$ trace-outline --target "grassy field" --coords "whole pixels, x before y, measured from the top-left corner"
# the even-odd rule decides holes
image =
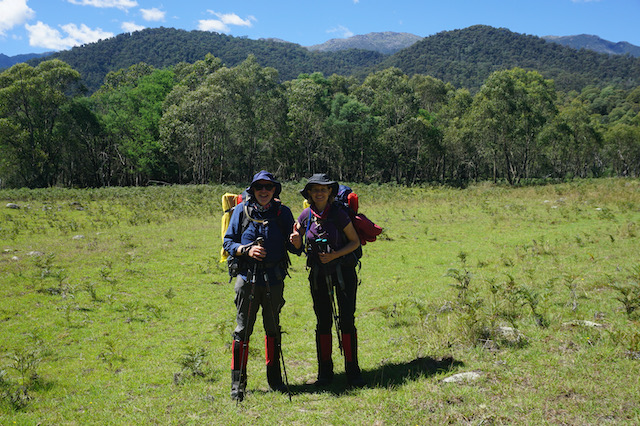
[[[314,319],[303,258],[294,258],[282,316],[284,357],[293,396],[266,391],[262,326],[259,318],[250,348],[248,397],[239,405],[230,399],[230,335],[234,325],[233,289],[224,264],[219,264],[221,195],[241,188],[214,186],[0,191],[0,425],[72,424],[442,424],[640,424],[640,256],[640,180],[596,180],[520,188],[480,185],[464,189],[355,185],[363,212],[385,229],[378,241],[364,246],[356,319],[360,338],[360,363],[369,386],[358,390],[347,390],[342,363],[334,352],[338,377],[332,389],[319,391],[309,384],[315,379]],[[300,184],[285,184],[282,197],[297,216],[301,209]],[[478,373],[458,383],[447,380],[461,373]]]

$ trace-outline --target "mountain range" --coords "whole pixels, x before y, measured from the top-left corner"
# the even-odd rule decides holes
[[[350,49],[360,49],[376,51],[385,54],[392,54],[397,52],[412,45],[418,41],[423,39],[423,37],[408,33],[384,32],[374,32],[363,35],[357,35],[346,38],[331,39],[323,43],[306,47],[312,51],[318,51],[329,52]]]
[[[630,55],[634,57],[640,57],[640,47],[623,41],[615,43],[610,41],[605,40],[597,36],[582,34],[583,35],[563,36],[544,36],[543,39],[577,49],[585,49],[601,53],[619,55]]]
[[[278,69],[281,80],[291,80],[303,73],[321,72],[325,75],[351,75],[362,78],[372,72],[391,66],[399,68],[408,75],[427,74],[460,87],[477,89],[492,71],[516,67],[538,70],[547,78],[553,78],[560,90],[578,90],[589,84],[623,83],[628,86],[640,86],[640,58],[633,58],[638,47],[625,43],[611,43],[594,36],[552,37],[543,38],[515,33],[503,28],[478,25],[459,30],[446,31],[424,38],[406,33],[384,32],[331,40],[319,45],[306,47],[276,39],[255,40],[202,31],[188,31],[169,28],[155,28],[124,34],[64,51],[38,55],[31,59],[22,54],[19,63],[27,59],[34,65],[47,58],[59,58],[80,72],[89,91],[98,90],[108,72],[128,67],[143,61],[159,69],[182,62],[195,62],[210,53],[220,58],[226,66],[234,66],[246,59],[249,54],[254,55],[260,64]],[[0,67],[11,66],[3,62],[8,56],[0,55]],[[623,54],[612,55],[611,51],[617,45]],[[596,49],[609,49],[596,54]]]
[[[37,58],[46,57],[56,52],[50,51],[52,52],[41,53],[39,54],[35,53],[19,54],[21,55],[10,56],[0,53],[0,69],[9,67],[14,65],[18,63],[26,62],[32,59]]]
[[[410,46],[423,38],[415,34],[391,32],[374,32],[362,35],[356,35],[346,38],[334,38],[323,43],[305,47],[311,51],[334,52],[339,50],[356,49],[370,50],[385,54],[392,54]],[[585,49],[600,53],[620,55],[629,55],[640,58],[640,47],[627,42],[614,42],[606,40],[594,35],[581,34],[569,36],[558,36],[550,35],[541,37],[546,40],[576,49]],[[0,53],[0,68],[5,68],[21,62],[25,62],[31,59],[49,56],[55,51],[43,53],[31,53],[9,56]],[[292,42],[274,38],[267,38],[259,40],[286,43]]]

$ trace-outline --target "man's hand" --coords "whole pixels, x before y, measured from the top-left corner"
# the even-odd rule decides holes
[[[265,248],[260,245],[252,245],[250,248],[248,255],[252,258],[261,261],[265,258],[267,253]]]

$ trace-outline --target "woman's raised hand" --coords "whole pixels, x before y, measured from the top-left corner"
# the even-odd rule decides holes
[[[300,233],[299,232],[299,227],[298,229],[299,224],[297,223],[298,222],[294,223],[292,232],[290,235],[289,239],[292,245],[293,244],[296,248],[300,248],[302,245],[302,237]]]

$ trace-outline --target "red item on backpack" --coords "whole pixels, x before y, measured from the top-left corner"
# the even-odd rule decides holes
[[[357,233],[360,238],[361,245],[365,245],[367,241],[368,242],[372,242],[376,240],[377,236],[382,232],[382,228],[374,223],[369,219],[362,213],[357,213],[352,220],[352,221]]]
[[[354,192],[352,192],[348,194],[347,199],[347,203],[350,209],[356,214],[358,213],[358,209],[359,205],[358,198],[357,194]]]

